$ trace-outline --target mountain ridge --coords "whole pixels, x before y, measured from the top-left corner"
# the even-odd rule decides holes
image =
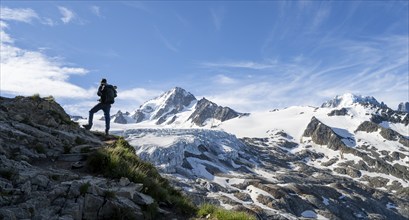
[[[113,122],[124,124],[150,122],[156,125],[170,125],[175,123],[189,123],[193,126],[197,126],[202,127],[206,125],[206,121],[210,120],[214,120],[222,122],[243,115],[243,113],[240,113],[228,107],[222,107],[204,98],[198,101],[194,95],[180,87],[175,87],[159,96],[144,103],[132,114],[125,114],[119,111],[113,116]]]

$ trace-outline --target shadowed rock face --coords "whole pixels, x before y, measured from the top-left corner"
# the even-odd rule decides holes
[[[344,116],[348,114],[348,110],[346,108],[342,108],[340,109],[332,110],[329,114],[328,112],[328,116]]]
[[[203,126],[205,121],[208,119],[213,118],[222,121],[222,122],[236,117],[240,116],[240,113],[238,113],[230,108],[226,107],[222,107],[204,98],[200,99],[202,100],[199,100],[194,111],[189,118],[189,119],[193,120],[191,121],[197,125],[202,126]]]
[[[334,150],[338,150],[342,148],[347,148],[347,146],[341,141],[342,137],[338,135],[328,126],[319,121],[317,118],[313,117],[312,118],[305,131],[304,132],[303,136],[307,137],[311,137],[314,143],[321,145],[327,145],[330,149]]]

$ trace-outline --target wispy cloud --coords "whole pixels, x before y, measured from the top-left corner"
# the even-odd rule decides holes
[[[29,23],[34,19],[39,19],[39,17],[35,11],[29,8],[21,8],[13,9],[6,7],[1,7],[0,10],[1,11],[0,15],[0,19],[3,20],[11,20]]]
[[[35,20],[37,20],[42,24],[50,26],[54,26],[56,24],[52,19],[43,17],[40,17],[33,9],[29,8],[15,8],[1,7],[0,10],[1,11],[0,16],[0,20],[7,21],[15,21],[27,23],[31,23]]]
[[[211,18],[214,25],[216,29],[216,30],[220,31],[222,27],[223,21],[225,14],[225,9],[221,7],[219,8],[214,8],[210,9]]]
[[[214,77],[214,82],[218,84],[228,85],[238,83],[236,82],[238,81],[233,78],[225,75],[219,74]]]
[[[102,17],[101,10],[100,12],[100,7],[95,5],[91,6],[90,5],[90,9],[92,13],[98,17]]]
[[[318,28],[329,16],[331,11],[330,7],[327,5],[322,5],[316,12],[312,22],[312,29]]]
[[[58,8],[61,14],[62,15],[61,20],[64,24],[66,24],[72,21],[76,16],[74,12],[67,8],[62,6],[58,6]]]
[[[13,43],[14,41],[15,40],[11,38],[10,35],[8,35],[5,31],[8,27],[7,23],[4,22],[0,20],[0,38],[1,42],[6,43]]]
[[[201,63],[201,66],[205,67],[214,68],[238,68],[253,69],[258,70],[272,68],[274,65],[272,63],[264,62],[244,61],[227,61],[223,62],[205,62]]]
[[[49,26],[54,26],[58,24],[53,20],[49,18],[42,18],[41,21],[42,24]]]
[[[122,3],[126,6],[134,8],[138,10],[140,10],[148,13],[152,13],[152,11],[144,2],[138,1],[123,1]]]
[[[409,100],[409,58],[407,49],[409,45],[409,37],[395,35],[354,41],[337,39],[326,50],[335,50],[341,48],[336,59],[328,59],[324,62],[317,60],[313,62],[305,58],[301,59],[294,59],[287,62],[280,61],[268,62],[254,62],[244,65],[242,61],[222,63],[205,63],[205,66],[213,68],[214,72],[223,71],[227,66],[236,68],[234,72],[222,76],[230,80],[232,74],[238,76],[246,72],[247,67],[259,67],[250,69],[253,74],[251,78],[245,77],[235,78],[235,84],[224,84],[220,86],[215,82],[212,88],[207,90],[204,95],[213,99],[219,104],[229,106],[241,111],[262,110],[287,107],[293,105],[319,105],[326,100],[340,94],[348,92],[373,96],[393,108],[400,102]],[[221,77],[216,74],[216,78]]]
[[[162,33],[157,26],[153,27],[155,28],[156,34],[159,39],[164,45],[166,48],[174,52],[178,52],[179,51],[178,48],[171,43],[170,42]]]

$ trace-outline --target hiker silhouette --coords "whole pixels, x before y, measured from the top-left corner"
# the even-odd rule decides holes
[[[105,134],[109,136],[110,122],[110,112],[111,106],[114,102],[114,100],[117,95],[116,86],[111,85],[107,83],[107,79],[103,78],[100,83],[100,85],[98,89],[97,95],[100,96],[99,103],[97,104],[89,111],[88,124],[82,126],[87,130],[91,130],[93,123],[93,115],[100,110],[103,110],[104,114],[105,122]]]

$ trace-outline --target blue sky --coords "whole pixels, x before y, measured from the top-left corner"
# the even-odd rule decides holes
[[[96,89],[101,78],[106,77],[109,83],[119,86],[119,97],[112,110],[135,110],[140,104],[176,86],[180,86],[195,95],[198,99],[205,97],[221,105],[231,107],[238,111],[245,112],[287,107],[293,105],[318,105],[336,95],[349,92],[357,94],[373,96],[395,109],[400,102],[409,100],[409,72],[408,68],[409,26],[408,1],[226,1],[179,2],[167,1],[142,2],[132,1],[115,2],[111,1],[1,1],[0,21],[1,35],[1,96],[30,95],[38,93],[42,96],[53,95],[69,113],[83,115],[96,103]]]

